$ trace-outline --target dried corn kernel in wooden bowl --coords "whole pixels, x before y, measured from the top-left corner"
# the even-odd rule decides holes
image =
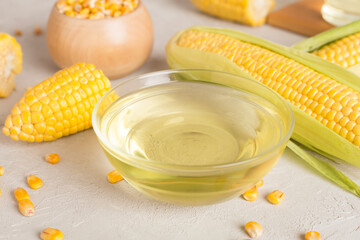
[[[138,0],[59,0],[52,9],[48,22],[46,32],[47,43],[50,55],[56,64],[61,68],[70,66],[78,62],[86,62],[94,64],[102,70],[111,79],[115,79],[126,75],[134,71],[144,63],[151,53],[153,42],[153,30],[151,18],[143,3]]]
[[[139,0],[99,0],[93,1],[95,0],[60,0],[55,4],[59,12],[71,17],[75,17],[81,19],[100,19],[105,18],[118,17],[129,13],[133,11],[137,8],[139,4]]]

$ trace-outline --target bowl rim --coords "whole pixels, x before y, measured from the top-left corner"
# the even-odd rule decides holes
[[[64,14],[60,12],[57,8],[56,4],[57,2],[54,3],[52,12],[53,11],[60,16],[65,17],[67,17],[64,19],[69,19],[79,21],[86,22],[84,21],[91,22],[110,21],[118,20],[119,19],[123,19],[124,17],[128,17],[142,8],[146,10],[146,8],[142,1],[143,0],[139,0],[139,2],[136,8],[130,12],[123,15],[121,15],[117,17],[104,18],[98,19],[83,19],[75,17],[71,17]]]
[[[112,154],[116,153],[116,158],[120,157],[122,161],[133,166],[145,168],[156,171],[163,170],[168,173],[170,171],[180,172],[183,173],[183,171],[190,172],[200,172],[217,171],[220,169],[231,169],[248,164],[265,161],[265,156],[270,155],[270,156],[277,152],[280,146],[287,142],[290,138],[293,132],[295,123],[294,113],[293,112],[289,102],[287,101],[275,91],[269,87],[253,79],[236,74],[222,71],[207,69],[187,68],[189,69],[173,69],[156,71],[139,75],[125,79],[109,90],[99,99],[94,108],[92,114],[92,125],[96,135],[101,145],[103,145]],[[156,162],[152,162],[144,158],[132,155],[116,149],[99,130],[98,118],[96,117],[100,105],[105,98],[117,88],[128,82],[150,77],[161,75],[168,75],[173,73],[190,72],[188,71],[210,72],[228,75],[244,79],[244,80],[252,82],[262,88],[264,88],[280,100],[289,113],[288,115],[289,125],[288,129],[275,145],[260,153],[250,158],[235,162],[220,164],[198,165],[181,165]],[[266,102],[270,102],[267,99],[263,98]],[[207,82],[212,84],[216,84],[218,83]],[[222,86],[229,87],[224,85],[219,84]],[[276,107],[274,103],[270,103]]]

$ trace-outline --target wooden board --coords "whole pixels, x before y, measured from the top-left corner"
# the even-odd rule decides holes
[[[269,14],[267,22],[268,24],[288,30],[308,36],[312,36],[329,29],[335,27],[323,20],[320,11],[324,1],[322,0],[301,0]]]

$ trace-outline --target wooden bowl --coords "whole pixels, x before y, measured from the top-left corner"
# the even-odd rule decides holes
[[[90,63],[101,69],[108,78],[113,79],[119,78],[128,74],[134,71],[142,65],[150,55],[153,43],[153,30],[151,18],[144,5],[140,2],[137,8],[131,13],[118,17],[93,20],[70,17],[60,13],[54,5],[48,21],[46,33],[46,39],[50,55],[56,64],[61,68],[67,67],[79,62],[83,62]]]

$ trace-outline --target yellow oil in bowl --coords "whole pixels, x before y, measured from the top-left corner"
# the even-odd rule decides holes
[[[203,81],[176,81],[172,80],[160,84],[148,85],[121,96],[103,111],[99,120],[98,130],[105,141],[99,140],[105,152],[110,161],[121,173],[128,182],[143,193],[160,200],[177,204],[196,205],[213,203],[225,200],[240,194],[259,180],[272,168],[277,161],[284,148],[284,143],[274,151],[273,147],[279,143],[284,138],[284,120],[276,106],[268,103],[261,97],[249,92]]]

